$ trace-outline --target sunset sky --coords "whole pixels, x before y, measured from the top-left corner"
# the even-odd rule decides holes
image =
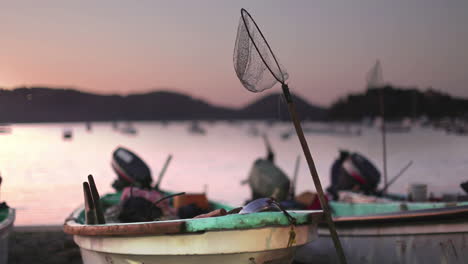
[[[22,85],[43,85],[57,87],[73,87],[81,90],[106,94],[124,94],[161,89],[183,92],[219,105],[240,106],[256,99],[258,95],[249,92],[240,85],[233,68],[232,56],[241,7],[246,8],[254,17],[268,39],[274,51],[290,74],[289,84],[292,90],[314,103],[325,106],[349,92],[362,91],[365,87],[365,76],[377,58],[381,59],[385,81],[402,86],[416,86],[423,90],[430,86],[456,96],[468,97],[468,0],[397,0],[283,1],[279,0],[263,1],[118,1],[114,0],[86,1],[32,1],[3,1],[0,6],[0,87],[11,88]]]

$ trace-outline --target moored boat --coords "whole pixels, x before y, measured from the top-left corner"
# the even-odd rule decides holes
[[[143,263],[147,264],[156,263],[236,263],[292,263],[297,247],[317,239],[317,224],[322,216],[322,211],[290,211],[289,214],[296,219],[296,224],[292,226],[289,220],[283,212],[261,212],[246,214],[232,214],[214,217],[132,223],[113,223],[97,225],[85,225],[84,206],[74,211],[64,226],[64,232],[74,235],[74,240],[80,248],[84,264],[115,263]],[[105,207],[119,203],[120,193],[103,196],[100,203]],[[231,207],[211,202],[212,208],[223,208],[230,209]]]
[[[0,264],[7,264],[8,262],[8,245],[9,235],[12,229],[15,218],[15,210],[11,208],[3,208],[1,209],[0,210]]]
[[[347,258],[349,263],[465,263],[468,258],[467,244],[468,238],[468,202],[435,203],[427,202],[421,203],[403,202],[375,203],[361,203],[331,202],[330,206],[334,214],[334,221]],[[319,225],[319,239],[300,249],[296,261],[307,263],[313,260],[313,263],[339,263],[334,254],[333,242],[325,225]]]
[[[159,189],[160,183],[171,157],[169,156],[155,185],[152,184],[151,171],[144,161],[128,149],[119,146],[113,153],[112,166],[118,177],[112,185],[117,192],[100,198],[92,176],[88,177],[89,182],[84,182],[85,205],[74,211],[64,224],[64,232],[74,235],[74,240],[80,248],[84,264],[115,263],[168,263],[220,263],[231,264],[246,263],[292,263],[297,247],[317,239],[317,226],[322,216],[322,210],[296,211],[285,211],[277,202],[270,198],[262,198],[253,201],[241,208],[235,208],[208,200],[205,194],[170,193]]]

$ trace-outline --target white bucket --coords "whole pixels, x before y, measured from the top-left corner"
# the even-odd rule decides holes
[[[428,197],[427,194],[427,184],[424,184],[414,183],[409,186],[409,194],[411,198],[412,201],[417,202],[423,202],[427,201]]]

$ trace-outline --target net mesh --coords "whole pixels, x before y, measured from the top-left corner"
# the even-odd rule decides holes
[[[241,12],[241,17],[239,23],[233,58],[234,66],[237,75],[243,86],[250,91],[255,92],[261,92],[274,86],[278,82],[283,83],[287,80],[288,76],[286,71],[275,57],[259,29],[250,15],[243,9]]]
[[[366,77],[367,81],[367,87],[370,88],[380,88],[384,83],[383,79],[383,75],[380,63],[379,59],[378,61],[377,59],[376,63],[372,69],[368,72]]]

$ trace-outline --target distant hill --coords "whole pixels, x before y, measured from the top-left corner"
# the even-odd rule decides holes
[[[12,90],[0,90],[0,122],[64,122],[87,121],[132,120],[181,120],[204,119],[263,119],[267,118],[278,119],[278,95],[269,95],[243,108],[238,109],[216,106],[184,94],[165,91],[159,91],[141,94],[132,94],[127,96],[113,95],[99,95],[71,89],[53,89],[45,87],[23,87]],[[302,117],[316,120],[324,118],[325,109],[313,106],[296,96],[297,108]],[[286,105],[282,103],[281,116],[286,117]]]
[[[242,118],[280,120],[284,120],[289,119],[289,114],[288,109],[282,94],[272,94],[264,97],[246,106],[245,108],[241,109],[240,114]],[[301,119],[314,120],[324,120],[327,116],[327,109],[312,105],[303,99],[297,96],[293,95],[293,99],[299,116]]]
[[[415,118],[425,116],[432,119],[436,119],[444,117],[468,117],[468,99],[458,98],[449,95],[432,89],[422,91],[415,89],[406,89],[390,86],[386,86],[378,89],[367,89],[364,93],[351,94],[341,98],[331,105],[329,112],[329,118],[332,120],[359,120],[365,117],[373,117],[380,116],[380,98],[383,94],[385,117],[387,119],[401,119],[406,117]]]

